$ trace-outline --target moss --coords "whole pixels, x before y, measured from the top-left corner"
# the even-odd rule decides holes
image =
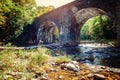
[[[59,40],[59,35],[60,35],[58,27],[56,26],[54,30],[54,35],[53,33],[54,40]]]

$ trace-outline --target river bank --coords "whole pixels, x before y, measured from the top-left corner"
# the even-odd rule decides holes
[[[48,71],[46,74],[48,75],[46,79],[48,78],[48,80],[52,79],[53,80],[119,80],[120,78],[120,69],[115,68],[113,69],[108,67],[102,66],[100,66],[88,64],[79,63],[74,61],[74,63],[69,62],[68,64],[67,62],[65,67],[65,63],[60,64],[56,66],[56,65],[53,66],[57,68],[52,68],[53,70]],[[75,68],[77,68],[73,66],[77,66],[79,67],[77,72],[76,70],[75,72]]]
[[[81,45],[74,47],[67,47],[61,45],[63,44],[49,44],[47,45],[43,45],[44,47],[48,47],[49,49],[38,46],[24,47],[26,48],[18,49],[10,49],[10,48],[3,50],[0,51],[0,74],[0,79],[12,80],[16,79],[17,80],[119,80],[120,78],[120,69],[119,65],[120,55],[119,56],[120,50],[116,48],[110,48],[102,46],[98,47],[94,46],[90,46],[90,44],[86,44],[82,46]],[[112,63],[108,63],[111,61],[112,61]],[[117,55],[118,59],[116,57]]]

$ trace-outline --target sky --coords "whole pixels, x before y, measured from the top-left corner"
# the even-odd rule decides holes
[[[43,6],[47,6],[52,5],[56,8],[66,4],[75,0],[35,0],[38,6],[40,5]]]

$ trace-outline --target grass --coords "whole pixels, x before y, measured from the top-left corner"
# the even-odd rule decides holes
[[[17,79],[26,80],[30,80],[37,74],[35,73],[40,73],[42,77],[42,75],[48,70],[49,71],[51,66],[47,63],[55,63],[53,62],[60,63],[67,62],[71,61],[71,58],[66,55],[65,52],[59,51],[61,52],[55,51],[61,54],[60,56],[56,57],[51,56],[55,53],[55,52],[46,48],[41,47],[37,49],[25,50],[13,50],[9,49],[3,50],[0,51],[0,80],[19,80]]]
[[[71,61],[70,57],[69,57],[65,55],[64,56],[60,56],[56,58],[56,63],[61,64],[59,63],[67,62]]]
[[[21,72],[26,74],[26,78],[25,75],[20,74],[22,75],[19,75],[19,78],[23,78],[23,76],[25,77],[25,80],[29,80],[28,79],[33,77],[35,72],[39,71],[42,72],[43,72],[42,65],[43,65],[48,62],[49,56],[48,54],[51,54],[51,51],[47,50],[49,49],[43,48],[41,46],[41,48],[30,50],[12,50],[8,49],[0,51],[0,80],[5,79],[9,80],[9,78],[5,76],[8,76],[8,74],[13,75],[13,72]],[[12,76],[10,80],[18,79],[18,77],[14,76]]]

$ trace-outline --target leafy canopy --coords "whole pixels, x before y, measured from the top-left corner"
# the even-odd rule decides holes
[[[35,5],[34,0],[2,0],[0,2],[0,35],[1,33],[0,37],[0,41],[6,41],[4,42],[13,41],[23,32],[24,27],[28,25],[29,24],[31,24],[34,19],[34,17],[35,17],[37,13],[36,8],[36,3]],[[24,3],[22,2],[24,1]]]
[[[38,16],[42,16],[42,15],[47,13],[55,9],[54,6],[46,6],[48,7],[42,6],[40,6],[36,9],[38,9]]]
[[[115,34],[116,36],[116,28],[114,23],[111,18],[107,17],[109,16],[102,15],[101,16],[97,16],[89,19],[82,27],[80,34],[81,36],[79,37],[83,40],[102,40],[111,39],[115,39],[116,38]]]

